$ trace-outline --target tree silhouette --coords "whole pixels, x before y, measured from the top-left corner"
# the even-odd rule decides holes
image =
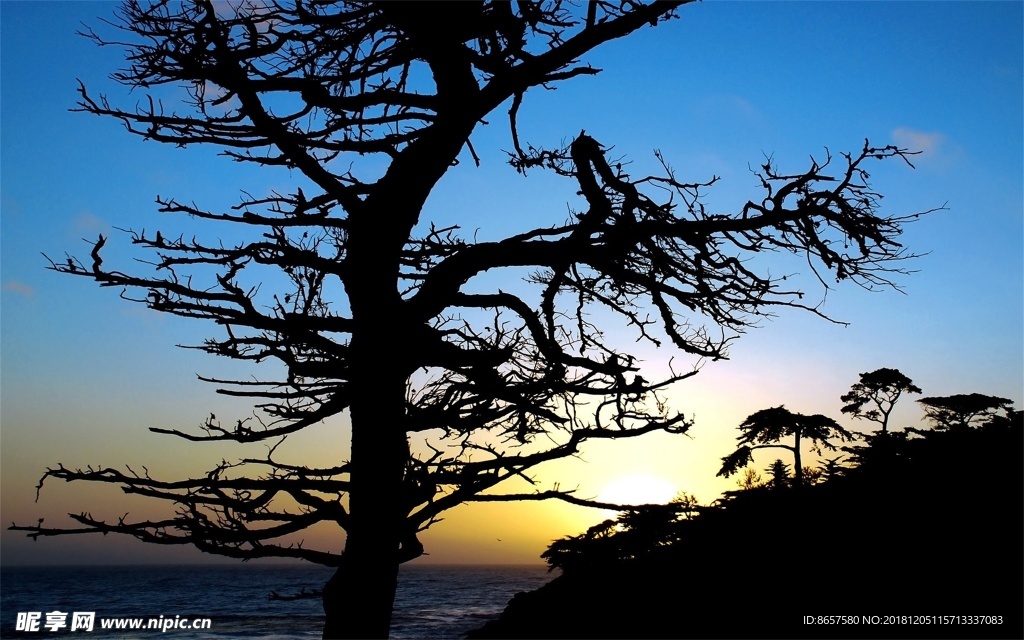
[[[770,478],[766,485],[773,489],[784,489],[789,487],[791,481],[789,469],[789,465],[785,464],[781,459],[776,459],[765,471],[768,473]]]
[[[903,393],[922,393],[921,389],[914,385],[911,379],[897,369],[881,368],[874,371],[860,374],[860,380],[852,386],[850,392],[840,397],[845,404],[841,411],[857,417],[880,423],[883,435],[887,433],[889,417],[896,402]],[[870,408],[865,409],[866,404]]]
[[[78,110],[119,121],[135,136],[176,146],[211,145],[235,162],[289,169],[295,180],[292,191],[245,195],[230,211],[210,211],[187,201],[157,198],[158,210],[230,227],[234,244],[128,230],[130,241],[150,256],[127,272],[105,264],[101,235],[86,259],[51,260],[50,269],[122,290],[122,297],[163,313],[213,322],[224,332],[196,346],[209,354],[249,363],[277,363],[260,377],[208,380],[223,394],[254,400],[253,414],[224,423],[211,414],[198,432],[152,428],[191,441],[268,442],[267,457],[222,463],[203,477],[168,481],[114,468],[50,468],[41,479],[107,483],[175,506],[174,516],[159,520],[104,519],[73,513],[78,528],[14,526],[34,537],[88,533],[121,533],[155,544],[183,544],[233,558],[287,557],[338,567],[323,591],[326,637],[385,637],[388,630],[399,564],[424,553],[416,536],[451,508],[469,501],[548,500],[608,508],[556,485],[497,493],[494,487],[508,480],[534,482],[530,474],[541,463],[577,454],[585,441],[631,438],[654,432],[684,433],[691,423],[664,403],[662,390],[696,373],[696,367],[647,381],[636,360],[592,324],[597,309],[616,315],[645,343],[670,346],[703,361],[722,358],[730,341],[780,305],[825,315],[784,279],[760,273],[744,257],[763,251],[788,252],[809,265],[823,286],[832,277],[870,289],[889,286],[910,254],[897,242],[903,224],[921,215],[882,216],[864,166],[873,160],[908,159],[904,148],[865,146],[833,166],[831,156],[794,175],[765,162],[757,174],[766,193],[730,215],[707,211],[700,198],[710,184],[679,181],[664,161],[664,175],[635,178],[607,160],[605,147],[584,133],[559,149],[521,143],[517,120],[526,92],[599,71],[579,61],[594,47],[671,18],[681,2],[591,2],[584,10],[569,2],[383,3],[312,2],[237,4],[126,1],[112,24],[118,38],[86,32],[96,43],[127,49],[128,66],[111,77],[145,98],[126,110],[80,86]],[[512,165],[519,173],[548,170],[576,183],[580,197],[568,218],[495,241],[478,241],[421,217],[425,201],[451,166],[467,157],[482,162],[471,138],[478,124],[499,108],[507,109]],[[283,461],[277,452],[284,438],[334,417],[347,417],[351,437],[334,466],[315,468]],[[344,537],[344,549],[313,549],[287,540],[313,525],[334,525]],[[188,98],[170,109],[151,93],[163,85],[184,89]],[[522,286],[487,288],[493,274],[527,275]]]
[[[1012,412],[1013,401],[1009,399],[975,393],[923,398],[917,401],[923,405],[926,418],[932,421],[934,428],[939,429],[948,429],[967,428],[975,425],[971,423],[979,423],[990,420],[1003,410],[1009,416]]]
[[[738,438],[740,445],[737,450],[722,459],[723,464],[717,475],[729,477],[752,462],[754,450],[766,448],[781,448],[789,450],[794,455],[794,487],[799,488],[805,483],[804,468],[801,461],[801,445],[804,440],[810,441],[815,452],[820,453],[822,448],[835,451],[837,447],[829,442],[829,438],[839,438],[846,441],[852,441],[854,436],[829,417],[818,414],[809,416],[792,412],[781,406],[758,411],[748,416],[740,426],[741,434]],[[778,486],[779,478],[778,470],[773,466],[771,471],[773,486]],[[781,439],[793,437],[793,444],[782,444]]]
[[[842,457],[840,456],[835,458],[828,458],[820,465],[818,469],[821,479],[826,482],[842,475],[844,470],[840,462],[842,461]]]
[[[763,486],[763,480],[759,473],[755,469],[747,467],[745,471],[743,477],[737,480],[737,485],[742,490],[751,490]]]
[[[666,504],[658,504],[624,510],[614,520],[610,519],[591,527],[584,533],[555,541],[541,556],[548,564],[551,569],[557,568],[567,571],[585,570],[591,566],[604,571],[609,563],[622,563],[646,557],[652,557],[678,541],[683,524],[696,518],[708,507],[701,506],[695,496],[684,492]]]
[[[842,474],[805,488],[797,500],[793,491],[734,491],[694,517],[676,521],[668,537],[659,521],[624,530],[610,520],[605,528],[553,543],[544,557],[563,574],[535,592],[516,597],[501,616],[468,637],[475,638],[680,638],[679,602],[687,602],[686,636],[709,638],[764,638],[883,637],[887,634],[845,634],[822,628],[811,630],[802,621],[801,609],[831,607],[838,602],[857,611],[899,603],[909,608],[973,604],[997,613],[972,635],[979,637],[1023,637],[1024,623],[1020,603],[1024,597],[1024,545],[1024,520],[1019,509],[1024,500],[1024,423],[1019,410],[993,417],[969,429],[929,430],[916,434],[902,430],[875,441],[890,450],[899,445],[906,455],[894,457],[885,452],[886,465],[851,463]],[[832,574],[795,598],[791,586],[795,558],[807,559],[805,564],[833,556],[839,549],[858,578],[844,579]],[[738,595],[746,615],[722,616],[720,594],[737,591],[737,576],[772,576],[771,588],[740,582]],[[957,638],[964,634],[937,621],[925,621],[905,638]],[[625,536],[647,538],[649,553],[624,556]],[[894,565],[902,570],[866,589],[860,576],[888,575]],[[784,486],[789,480],[786,463],[777,459],[772,475]],[[934,564],[936,553],[964,567],[956,572]],[[943,539],[929,542],[937,529],[944,532]]]

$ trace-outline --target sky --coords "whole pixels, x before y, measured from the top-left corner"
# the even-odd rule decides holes
[[[662,499],[682,490],[708,504],[736,481],[715,477],[721,457],[733,451],[740,421],[758,409],[781,405],[800,413],[822,413],[859,432],[872,428],[840,413],[840,398],[864,371],[898,367],[930,396],[977,392],[1024,401],[1024,2],[730,2],[713,0],[680,8],[678,19],[606,45],[584,59],[604,71],[527,95],[519,119],[523,142],[553,146],[584,131],[629,161],[633,175],[657,171],[653,151],[660,150],[682,179],[697,181],[720,176],[705,200],[714,211],[733,212],[761,192],[751,170],[770,156],[783,170],[804,171],[810,158],[859,150],[866,140],[919,150],[914,169],[889,161],[872,169],[872,185],[885,196],[882,213],[897,215],[945,207],[908,227],[901,240],[918,257],[896,291],[869,292],[845,286],[829,292],[822,309],[843,325],[804,313],[783,312],[735,341],[727,361],[701,363],[701,373],[672,389],[669,401],[696,421],[688,436],[658,436],[585,448],[582,458],[558,462],[539,474],[541,480],[605,499]],[[81,23],[96,25],[116,7],[111,2],[3,2],[0,12],[0,521],[66,523],[65,513],[85,510],[109,517],[148,514],[151,506],[114,488],[49,484],[35,504],[35,484],[47,465],[146,466],[155,476],[182,477],[260,451],[180,442],[148,432],[147,426],[192,430],[209,414],[246,416],[247,405],[218,396],[195,376],[246,375],[242,368],[175,345],[197,343],[214,331],[201,322],[165,317],[119,298],[118,292],[48,271],[44,256],[86,255],[98,232],[110,236],[108,260],[134,257],[118,228],[217,232],[156,213],[156,195],[196,202],[213,211],[234,205],[244,188],[254,193],[289,189],[288,173],[236,166],[209,149],[181,150],[131,137],[115,122],[71,111],[78,80],[125,106],[139,99],[106,79],[122,62],[120,50],[97,47],[74,33]],[[575,189],[564,180],[534,172],[524,179],[504,163],[511,144],[501,107],[473,138],[483,166],[467,161],[452,169],[431,197],[423,218],[461,224],[484,240],[562,220]],[[580,532],[610,515],[567,505],[491,503],[459,507],[422,537],[432,562],[535,563],[551,540]],[[33,542],[6,530],[0,533],[0,564],[210,562],[211,558],[189,549],[157,548],[115,537],[79,536]],[[293,453],[311,464],[335,464],[343,443],[337,423],[290,442]],[[670,349],[638,348],[650,369],[696,364]],[[920,424],[921,412],[913,397],[900,401],[890,423],[896,428]],[[314,530],[306,538],[330,549],[341,544]],[[758,455],[753,468],[763,470],[776,456]]]

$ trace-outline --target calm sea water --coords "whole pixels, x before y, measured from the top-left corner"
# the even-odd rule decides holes
[[[238,565],[203,566],[67,567],[5,567],[0,570],[0,637],[171,638],[291,640],[319,638],[323,615],[320,600],[269,601],[269,592],[288,594],[322,586],[332,571],[311,565]],[[555,577],[542,566],[406,566],[402,568],[391,632],[392,638],[458,638],[499,614],[515,593],[535,589]],[[92,632],[43,630],[33,633],[15,631],[18,612],[37,612],[56,612],[94,611],[97,621]],[[159,618],[211,618],[211,629],[203,631],[170,630],[101,631],[98,619],[118,617]]]

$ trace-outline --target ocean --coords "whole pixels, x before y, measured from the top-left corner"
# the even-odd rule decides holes
[[[0,638],[42,638],[60,636],[90,638],[168,638],[288,640],[319,638],[324,618],[319,598],[282,601],[267,598],[272,591],[285,595],[323,586],[332,570],[314,565],[239,565],[132,566],[128,567],[0,567]],[[436,639],[459,638],[499,614],[515,593],[536,589],[555,577],[544,566],[404,565],[401,572],[390,637],[398,639]],[[151,618],[169,629],[102,630],[103,619],[140,619],[145,626]],[[95,613],[92,631],[71,630],[74,612]],[[195,630],[174,627],[198,619],[209,619],[209,629]],[[65,613],[52,619],[66,624],[55,631],[45,627],[48,613]],[[38,631],[17,630],[30,625],[31,613],[38,613]]]

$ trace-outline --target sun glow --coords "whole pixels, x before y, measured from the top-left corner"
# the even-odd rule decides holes
[[[635,475],[617,478],[605,485],[598,494],[598,501],[616,504],[666,504],[677,494],[677,488],[671,483],[665,479],[649,475]]]

